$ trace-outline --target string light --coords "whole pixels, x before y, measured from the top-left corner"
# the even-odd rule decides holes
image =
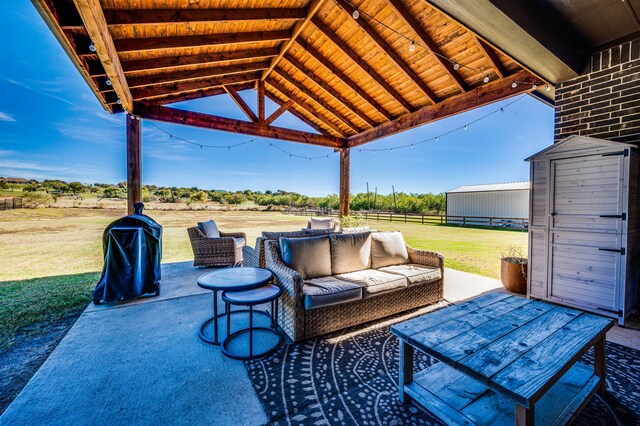
[[[517,82],[513,81],[511,85],[512,88],[516,88],[517,86]]]
[[[489,81],[489,76],[487,75],[486,74],[483,80],[484,83],[488,83]]]
[[[111,86],[112,84],[111,80],[108,77],[105,81],[105,83],[107,86]]]
[[[456,62],[454,62],[453,69],[457,71],[458,69],[459,71],[460,66],[461,65]]]
[[[120,105],[122,104],[122,101],[119,97],[116,102],[119,106]]]
[[[353,12],[352,14],[353,18],[357,20],[358,19],[360,15],[359,11],[357,7],[355,7]]]
[[[88,49],[92,52],[96,52],[97,50],[97,49],[93,43],[90,43],[89,47],[88,45]]]
[[[416,48],[415,41],[412,41],[410,46],[409,49],[410,52],[414,52]]]
[[[551,86],[548,84],[546,84],[545,89],[547,92],[551,91]]]
[[[537,89],[537,85],[534,83],[533,82],[532,89],[535,90]]]
[[[468,125],[465,125],[464,128],[465,131],[469,130],[468,129]]]

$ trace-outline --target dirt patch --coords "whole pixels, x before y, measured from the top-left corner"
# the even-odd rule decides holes
[[[48,357],[78,318],[81,312],[79,312],[61,319],[54,324],[38,324],[39,333],[35,334],[22,334],[15,336],[13,345],[0,352],[0,413],[3,413]]]

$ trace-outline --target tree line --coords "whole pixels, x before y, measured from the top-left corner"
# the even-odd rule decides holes
[[[142,202],[183,203],[187,204],[212,202],[227,205],[238,205],[250,203],[262,206],[339,209],[339,198],[336,193],[322,197],[313,197],[293,192],[280,190],[275,191],[267,190],[263,192],[248,190],[241,191],[207,190],[196,187],[166,187],[154,185],[142,185]],[[385,195],[370,193],[360,193],[351,195],[350,205],[351,211],[377,210],[394,211],[400,213],[443,213],[446,209],[446,198],[444,193],[437,194],[429,193],[423,194],[398,192],[394,194]],[[44,193],[54,200],[61,197],[80,199],[94,197],[98,199],[123,199],[127,197],[126,182],[115,184],[100,183],[86,184],[79,182],[65,182],[61,180],[45,180],[24,185],[20,189],[25,193]],[[15,188],[21,185],[0,182],[0,189]]]

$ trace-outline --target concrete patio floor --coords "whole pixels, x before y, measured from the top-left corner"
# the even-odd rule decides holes
[[[162,294],[158,297],[143,298],[127,303],[89,306],[51,355],[0,418],[0,424],[186,424],[249,425],[265,425],[267,418],[255,393],[242,362],[230,359],[222,355],[219,348],[202,342],[197,335],[201,322],[210,316],[212,310],[211,293],[195,285],[196,278],[207,270],[192,267],[190,262],[163,264]],[[503,290],[501,283],[497,280],[445,268],[445,300],[455,303],[489,291]],[[640,349],[640,331],[615,327],[608,335],[608,340]]]

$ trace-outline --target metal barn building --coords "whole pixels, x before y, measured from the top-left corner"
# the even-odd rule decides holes
[[[449,223],[513,227],[516,222],[512,222],[505,219],[517,218],[522,219],[529,217],[529,195],[530,185],[528,181],[495,184],[473,185],[462,186],[446,193],[446,210]]]

